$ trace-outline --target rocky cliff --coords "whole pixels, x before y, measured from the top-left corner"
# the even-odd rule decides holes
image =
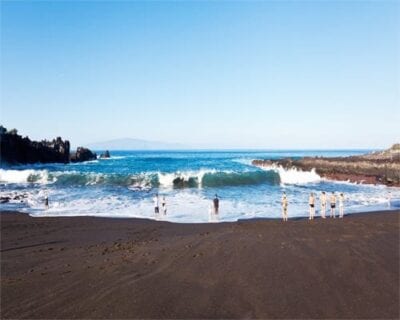
[[[394,186],[400,186],[400,144],[394,144],[391,148],[381,152],[376,152],[359,156],[329,158],[323,157],[306,157],[299,159],[286,158],[279,160],[253,160],[251,164],[262,167],[267,167],[280,166],[286,169],[295,168],[299,170],[309,171],[313,169],[321,176],[332,180],[347,181],[361,183],[382,184]]]
[[[16,130],[7,131],[4,127],[0,126],[0,140],[1,144],[0,151],[0,156],[1,162],[25,164],[38,163],[69,163],[70,144],[68,140],[64,141],[59,137],[50,141],[44,140],[39,142],[35,141],[31,141],[28,137],[23,137],[18,134]]]
[[[59,137],[50,141],[46,140],[39,141],[32,141],[27,137],[23,137],[17,133],[15,129],[9,131],[1,125],[0,127],[0,163],[17,164],[50,163],[61,163],[78,162],[96,159],[96,154],[85,148],[79,147],[75,153],[70,153],[70,142]]]

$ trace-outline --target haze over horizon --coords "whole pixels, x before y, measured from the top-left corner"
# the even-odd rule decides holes
[[[125,138],[121,139],[117,139],[86,144],[85,147],[89,147],[90,149],[99,151],[110,150],[126,151],[133,150],[190,150],[235,150],[269,150],[266,148],[239,148],[234,146],[230,147],[229,146],[219,147],[211,147],[199,145],[186,145],[174,143],[173,142],[157,141],[138,139]],[[274,150],[285,150],[284,148],[278,148]],[[292,147],[292,151],[297,149]],[[365,150],[373,150],[369,148]],[[296,148],[301,150],[302,148]],[[291,149],[285,149],[290,151]],[[73,146],[73,148],[78,146]]]
[[[65,140],[69,140],[71,145],[71,151],[81,146],[86,147],[92,150],[101,152],[106,150],[113,151],[143,151],[147,150],[152,151],[163,151],[168,150],[175,151],[199,151],[203,150],[218,151],[218,150],[225,151],[246,151],[244,150],[253,151],[275,151],[302,150],[306,151],[319,150],[333,151],[344,150],[356,150],[375,151],[389,149],[396,142],[382,148],[378,147],[374,148],[369,147],[347,148],[332,148],[328,147],[322,148],[307,148],[297,147],[285,148],[281,147],[275,148],[251,147],[246,146],[242,147],[225,145],[221,146],[216,145],[216,146],[197,144],[190,145],[171,142],[167,141],[139,139],[135,138],[129,138],[113,139],[109,140],[92,142],[81,144],[77,144],[65,137],[61,137]],[[28,136],[32,140],[40,141],[41,140],[51,140],[57,137],[47,137],[34,139]],[[18,135],[27,136],[22,132],[18,131]],[[15,128],[5,128],[10,130]]]
[[[126,137],[180,144],[197,148],[283,149],[384,149],[400,141],[400,51],[400,3],[395,1],[371,2],[77,2],[22,2],[1,1],[1,94],[0,123],[9,129],[17,128],[20,134],[38,140],[62,136],[76,146]]]

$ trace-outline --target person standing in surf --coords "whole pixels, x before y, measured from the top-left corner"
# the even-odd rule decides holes
[[[46,210],[49,209],[49,203],[48,194],[46,194],[45,197],[44,201],[45,203],[45,208]]]
[[[287,197],[285,192],[283,192],[282,201],[282,211],[283,221],[288,221],[288,216],[287,212],[288,206],[288,202]]]
[[[323,191],[321,194],[320,198],[321,206],[321,216],[324,220],[326,217],[326,203],[327,201],[325,192]]]
[[[339,218],[343,218],[344,214],[344,194],[342,193],[340,193],[339,198]]]
[[[162,203],[163,214],[166,215],[167,213],[167,209],[165,196],[163,196]]]
[[[333,191],[330,197],[330,207],[331,205],[330,217],[333,218],[331,217],[335,218],[335,213],[336,201],[336,197],[334,192]]]
[[[315,198],[313,193],[311,193],[309,199],[309,220],[313,220],[315,215]]]
[[[153,198],[154,206],[154,210],[155,214],[158,214],[159,212],[159,197],[157,192]]]
[[[215,214],[217,215],[219,212],[219,199],[217,194],[215,194],[215,198],[213,199],[214,213]]]

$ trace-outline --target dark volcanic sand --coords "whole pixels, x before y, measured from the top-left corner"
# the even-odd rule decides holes
[[[116,219],[81,217],[51,218],[32,218],[26,215],[13,213],[1,213],[1,318],[395,318],[399,318],[399,211],[387,213],[359,214],[340,219],[294,220],[284,223],[276,220],[264,220],[214,224],[176,224],[135,219]]]

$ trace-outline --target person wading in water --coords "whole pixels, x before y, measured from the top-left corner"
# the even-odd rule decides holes
[[[217,214],[219,213],[219,199],[217,194],[215,194],[215,198],[213,200],[214,209],[214,213]]]
[[[288,208],[288,202],[287,197],[285,192],[283,192],[282,201],[282,209],[283,221],[288,221],[288,216],[287,212]]]

